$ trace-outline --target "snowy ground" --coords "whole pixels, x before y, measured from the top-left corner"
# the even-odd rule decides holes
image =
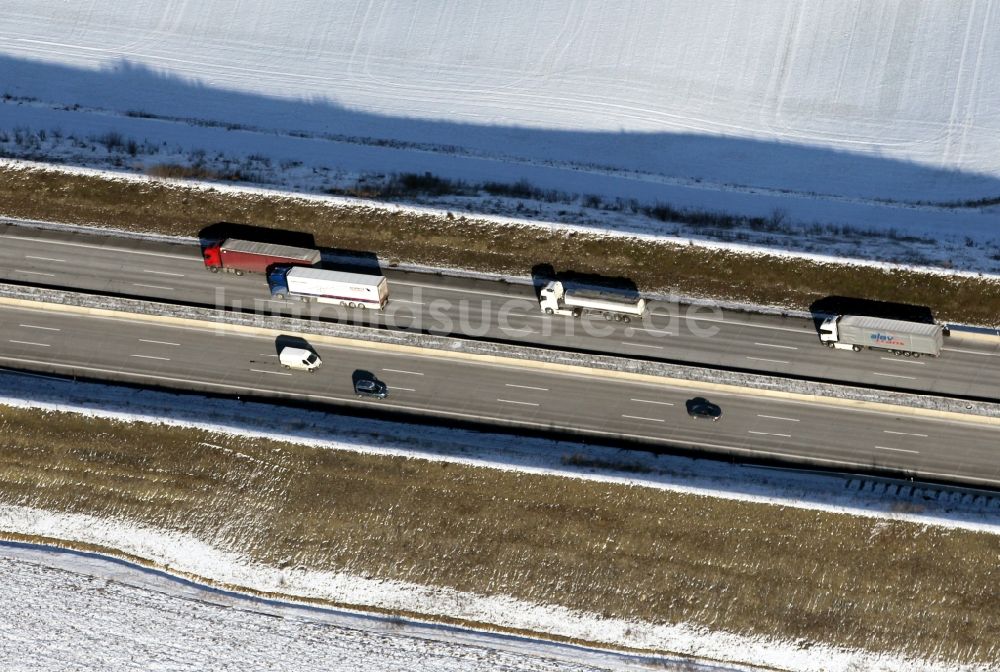
[[[435,627],[344,612],[272,602],[211,590],[159,573],[92,555],[0,542],[0,570],[5,578],[5,589],[0,596],[0,659],[6,672],[63,672],[69,670],[225,671],[264,670],[296,672],[368,670],[372,672],[427,671],[484,671],[585,672],[593,670],[648,669],[642,658],[608,654],[513,637],[491,637],[445,627]]]
[[[1000,2],[900,3],[805,8],[792,0],[741,3],[557,2],[553,3],[417,2],[392,10],[351,0],[177,4],[140,0],[66,6],[53,0],[8,2],[0,35],[0,155],[140,171],[154,164],[180,162],[285,190],[314,192],[382,182],[388,174],[410,172],[476,183],[528,181],[553,201],[523,204],[519,198],[485,196],[424,199],[442,207],[568,221],[597,228],[756,244],[783,249],[1000,273],[1000,116]],[[723,211],[763,218],[755,225],[660,221],[633,211],[660,202],[679,210]]]

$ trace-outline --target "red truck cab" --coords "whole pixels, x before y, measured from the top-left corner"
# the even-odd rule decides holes
[[[221,255],[222,242],[217,242],[203,248],[202,254],[206,268],[217,273],[223,266]]]

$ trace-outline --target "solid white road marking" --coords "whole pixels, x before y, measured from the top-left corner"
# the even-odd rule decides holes
[[[768,419],[782,420],[785,421],[798,422],[801,420],[786,417],[765,415],[758,414],[757,417]]]
[[[46,261],[61,263],[66,263],[64,259],[60,259],[44,257],[39,256],[25,255],[25,259],[32,259]]]
[[[791,435],[788,434],[774,433],[755,431],[748,431],[749,434],[761,435],[774,436],[786,438],[791,438]]]
[[[151,256],[204,263],[198,256],[168,254],[113,247],[101,245],[88,244],[54,240],[25,236],[10,236],[22,240],[27,240],[42,243],[72,247],[112,251],[116,254],[131,254],[147,256]]]
[[[24,324],[19,324],[20,327],[36,329],[52,331],[61,331],[61,329],[52,327],[34,325]]]
[[[252,372],[255,372],[276,375],[291,376],[292,374],[287,372],[275,371],[262,370],[254,369],[248,369]]]
[[[162,341],[146,339],[137,339],[141,342],[166,345],[173,346],[180,346],[181,344],[179,343]]]
[[[771,330],[784,331],[805,334],[816,334],[813,330],[748,323],[740,323],[717,318],[698,316],[678,315],[681,319],[710,322],[723,323],[729,326],[738,326]],[[669,317],[668,314],[661,313],[657,315]]]
[[[876,445],[875,448],[877,449],[898,452],[915,454],[919,454],[919,451],[913,450],[901,449],[883,446]]]
[[[170,361],[170,359],[165,357],[153,356],[137,354],[132,354],[131,357],[151,359],[158,360],[166,361]]]
[[[671,402],[658,401],[650,400],[635,398],[631,398],[631,401],[642,403],[656,404],[659,405],[674,406],[675,404]]]
[[[755,342],[754,344],[758,346],[784,349],[797,350],[800,348],[792,346]]]
[[[997,357],[1000,356],[1000,353],[992,353],[970,350],[955,348],[942,348],[942,351],[955,352],[966,354]]]
[[[162,286],[146,284],[138,283],[132,283],[134,286],[147,288],[151,288],[165,290],[174,291],[175,288],[171,287]]]
[[[629,415],[621,414],[623,418],[662,423],[666,421],[663,419],[658,419]]]
[[[924,438],[928,438],[928,435],[924,434],[916,433],[901,432],[888,430],[883,430],[883,432],[887,434],[908,436],[912,436]]]
[[[910,376],[898,375],[874,372],[872,375],[879,376],[904,379],[915,380],[917,378]]]
[[[774,363],[788,364],[789,362],[785,360],[778,360],[762,358],[747,356],[746,359],[765,362]]]
[[[424,373],[408,371],[406,370],[402,370],[386,368],[383,368],[382,371],[385,372],[397,373],[410,375],[423,376]]]
[[[51,273],[41,272],[26,270],[18,269],[14,269],[14,273],[18,273],[36,275],[50,277],[55,277],[55,274]]]
[[[926,363],[921,361],[915,361],[911,359],[902,359],[898,357],[880,357],[880,359],[887,361],[909,364],[926,365]]]
[[[537,300],[533,300],[526,297],[513,296],[508,294],[469,289],[457,288],[395,280],[392,285],[399,285],[431,289],[437,291],[445,291],[469,294],[496,296],[501,298],[522,300],[537,305]]]
[[[9,339],[9,342],[13,343],[29,345],[32,345],[40,347],[51,347],[51,345],[47,344],[31,342]]]
[[[532,406],[540,406],[540,403],[518,401],[514,400],[510,400],[498,398],[497,399],[498,402],[514,404]]]
[[[532,386],[513,384],[505,384],[506,387],[535,390],[540,391],[549,391],[549,388],[538,387]]]
[[[621,344],[642,347],[657,349],[663,349],[663,346],[634,342],[621,341]]]

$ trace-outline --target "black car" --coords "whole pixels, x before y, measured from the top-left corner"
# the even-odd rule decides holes
[[[713,421],[718,421],[722,415],[722,408],[702,397],[697,397],[686,402],[687,414],[694,419],[709,419]]]
[[[378,380],[362,378],[355,381],[354,386],[355,394],[361,398],[372,398],[383,399],[388,396],[388,392],[386,384]]]

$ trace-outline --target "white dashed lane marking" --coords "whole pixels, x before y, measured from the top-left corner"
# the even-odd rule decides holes
[[[9,342],[13,343],[43,347],[52,347],[48,344],[32,342],[23,341],[19,340],[9,339]]]
[[[902,449],[877,445],[876,444],[875,448],[881,450],[914,454],[919,454],[919,451],[914,450]]]
[[[540,406],[540,403],[528,402],[498,398],[497,399],[498,402],[511,404],[531,406]]]
[[[793,346],[774,344],[756,342],[755,345],[759,346],[783,349],[797,350],[800,348]]]

